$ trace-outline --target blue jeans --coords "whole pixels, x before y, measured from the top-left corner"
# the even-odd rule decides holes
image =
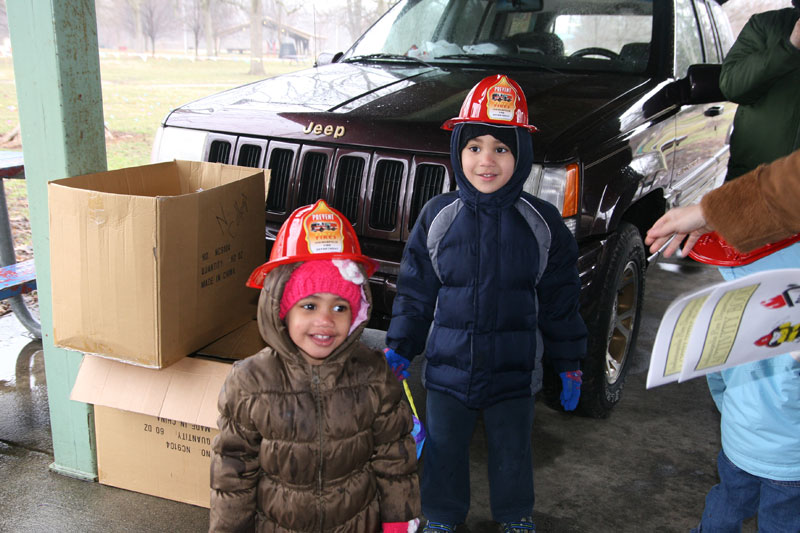
[[[760,533],[796,533],[800,531],[800,481],[776,481],[752,475],[738,468],[720,451],[717,462],[720,483],[712,488],[707,495],[701,525],[692,532],[713,533],[740,533],[743,520],[758,514],[758,525]]]
[[[466,520],[470,502],[469,449],[478,416],[482,413],[486,433],[491,510],[493,519],[499,522],[517,521],[523,517],[532,516],[534,500],[531,436],[534,416],[534,398],[528,397],[503,401],[482,410],[470,409],[448,394],[427,390],[426,417],[427,434],[422,472],[421,493],[423,515],[429,520],[451,524],[460,524]]]

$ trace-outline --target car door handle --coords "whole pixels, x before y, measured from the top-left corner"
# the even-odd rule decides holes
[[[704,111],[704,115],[710,117],[716,116],[721,115],[724,109],[724,106],[716,105],[708,108]]]
[[[687,136],[683,136],[671,139],[662,144],[659,150],[663,152],[671,148],[676,147],[685,140],[686,140]]]

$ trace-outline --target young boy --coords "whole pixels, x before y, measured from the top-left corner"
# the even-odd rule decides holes
[[[480,81],[465,98],[459,117],[446,121],[442,128],[452,130],[451,161],[459,191],[439,195],[427,202],[409,238],[402,260],[392,320],[387,335],[387,359],[396,372],[407,369],[409,359],[426,349],[423,382],[427,390],[426,417],[427,440],[422,478],[422,510],[428,521],[424,531],[451,532],[466,519],[470,501],[468,450],[478,415],[482,413],[487,436],[492,517],[507,531],[533,531],[534,497],[531,440],[535,394],[541,387],[543,354],[552,361],[563,381],[562,404],[569,411],[577,405],[581,380],[580,359],[584,356],[587,332],[578,310],[580,283],[576,266],[578,246],[555,207],[521,190],[532,169],[533,155],[526,100],[518,84],[499,74]]]
[[[258,327],[268,346],[253,356],[234,364],[219,396],[219,434],[212,444],[210,531],[319,531],[343,533],[413,531],[420,511],[412,416],[402,389],[381,353],[370,349],[358,340],[368,320],[371,297],[365,279],[376,267],[372,260],[362,255],[355,233],[345,217],[322,202],[296,210],[280,229],[269,261],[254,271],[247,285],[262,288],[258,308]]]

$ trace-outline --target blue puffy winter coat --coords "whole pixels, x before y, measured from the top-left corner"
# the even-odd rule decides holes
[[[387,346],[409,359],[425,350],[426,360],[423,378],[425,387],[452,395],[471,408],[483,408],[503,400],[534,395],[541,387],[541,355],[549,358],[558,372],[577,369],[585,353],[587,331],[579,312],[580,283],[576,266],[578,245],[555,207],[522,191],[533,162],[531,137],[524,129],[516,128],[518,149],[514,173],[506,185],[492,194],[481,194],[469,183],[461,167],[458,139],[463,125],[457,125],[451,139],[451,160],[459,190],[432,198],[423,209],[411,233],[402,258],[392,319],[387,334]]]

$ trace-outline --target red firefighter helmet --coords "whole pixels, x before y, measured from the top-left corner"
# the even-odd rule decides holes
[[[311,260],[330,259],[348,259],[361,263],[370,277],[374,273],[378,265],[374,260],[362,254],[356,234],[348,219],[338,211],[328,206],[326,202],[320,199],[314,204],[298,208],[290,215],[280,228],[270,254],[270,259],[252,272],[246,284],[253,288],[262,288],[265,275],[279,265]]]
[[[441,127],[446,130],[453,130],[458,123],[472,122],[483,123],[494,125],[523,127],[532,132],[538,131],[535,125],[529,124],[528,109],[526,98],[520,86],[513,80],[502,74],[498,74],[485,78],[475,85],[465,98],[458,116],[447,120]]]
[[[749,252],[740,252],[728,243],[716,232],[710,232],[701,236],[695,244],[689,253],[689,257],[699,262],[718,266],[735,267],[749,264],[800,240],[800,233],[783,240],[765,245]]]

